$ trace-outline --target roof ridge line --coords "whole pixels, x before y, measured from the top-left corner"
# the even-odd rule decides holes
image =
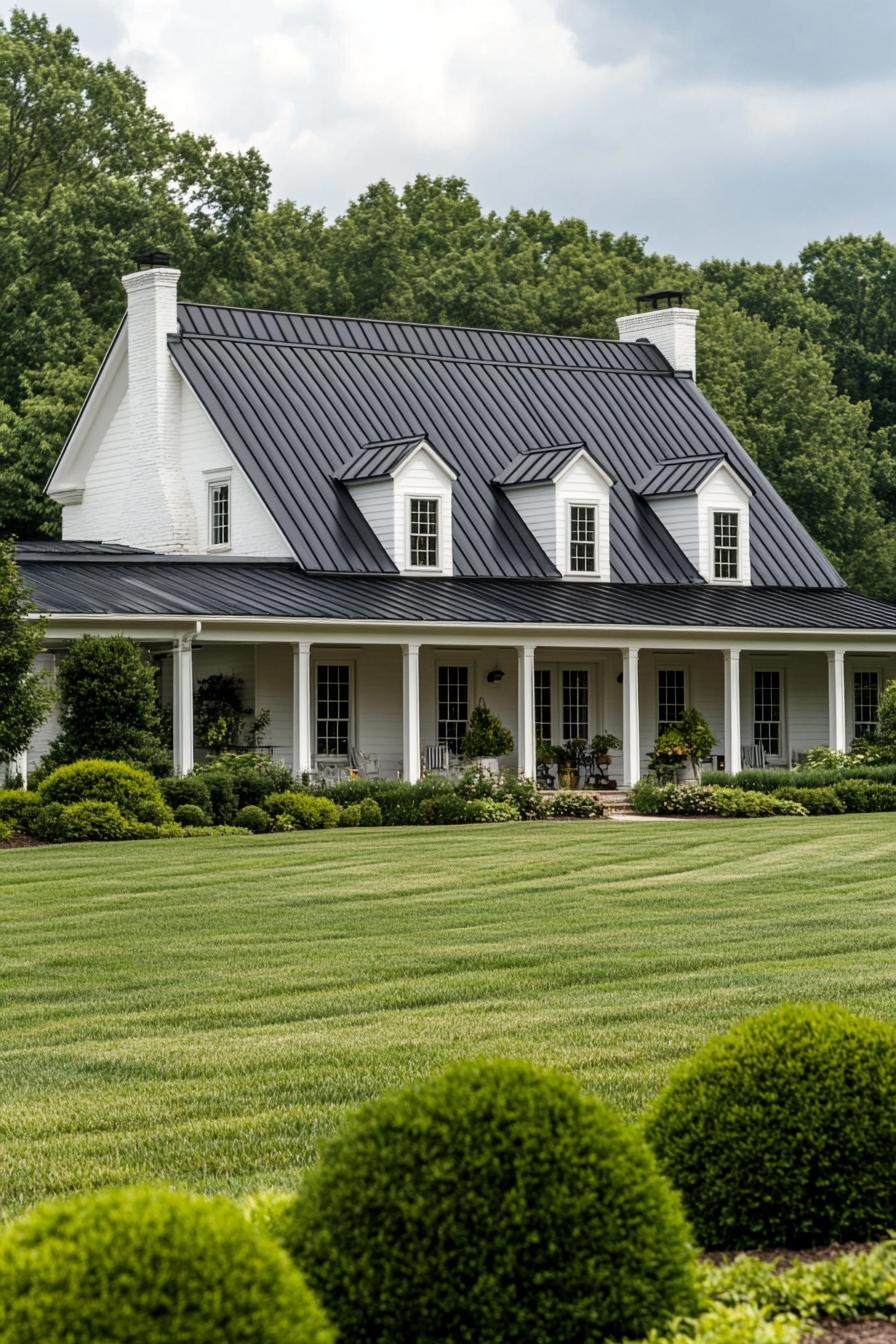
[[[612,374],[641,377],[675,379],[672,369],[616,368],[607,366],[555,364],[523,360],[473,358],[421,352],[376,349],[349,345],[334,345],[302,341],[293,341],[212,333],[183,332],[169,335],[169,345],[197,341],[210,341],[231,344],[292,349],[303,349],[323,352],[359,354],[431,362],[501,368],[519,368],[560,372]]]

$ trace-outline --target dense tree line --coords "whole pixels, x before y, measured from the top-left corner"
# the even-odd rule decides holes
[[[871,593],[896,599],[896,246],[882,237],[847,236],[808,244],[792,265],[712,260],[696,266],[650,252],[642,238],[595,231],[580,219],[555,220],[547,210],[485,212],[462,179],[419,177],[399,192],[384,180],[369,187],[335,220],[288,200],[271,204],[268,167],[257,153],[223,154],[208,137],[177,131],[146,102],[144,86],[132,72],[86,59],[73,33],[16,9],[0,34],[0,535],[55,535],[59,509],[41,495],[44,482],[124,307],[120,280],[135,253],[149,246],[169,249],[183,273],[182,293],[194,299],[264,307],[614,337],[616,316],[632,310],[635,294],[655,287],[681,287],[701,313],[698,350],[700,386],[851,584]]]

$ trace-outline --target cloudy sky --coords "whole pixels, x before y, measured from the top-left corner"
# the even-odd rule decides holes
[[[88,53],[129,64],[147,82],[151,99],[180,127],[211,132],[228,149],[256,145],[272,165],[275,194],[326,208],[333,216],[368,183],[384,176],[399,185],[417,172],[463,175],[488,208],[544,206],[557,215],[583,215],[594,228],[648,234],[652,247],[696,260],[709,255],[792,259],[807,240],[851,230],[895,235],[896,3],[890,0],[495,0],[152,0],[42,0],[52,21],[73,26]]]

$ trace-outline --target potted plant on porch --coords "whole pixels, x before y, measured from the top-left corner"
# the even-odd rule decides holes
[[[461,755],[478,766],[485,773],[497,774],[499,770],[499,758],[510,754],[514,748],[514,739],[511,733],[487,706],[481,698],[470,716],[468,731],[461,743]]]
[[[587,743],[585,738],[573,738],[553,748],[554,760],[557,766],[558,781],[562,789],[575,789],[579,787],[580,779],[580,770],[585,758]]]

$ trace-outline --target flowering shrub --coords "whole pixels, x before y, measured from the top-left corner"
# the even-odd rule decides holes
[[[797,801],[733,787],[713,785],[657,785],[649,781],[641,781],[632,791],[631,799],[634,810],[643,815],[748,817],[781,815],[806,816],[808,809]]]
[[[562,790],[549,800],[547,807],[548,815],[552,817],[569,818],[591,818],[603,816],[603,807],[595,798],[588,794],[566,790]]]

